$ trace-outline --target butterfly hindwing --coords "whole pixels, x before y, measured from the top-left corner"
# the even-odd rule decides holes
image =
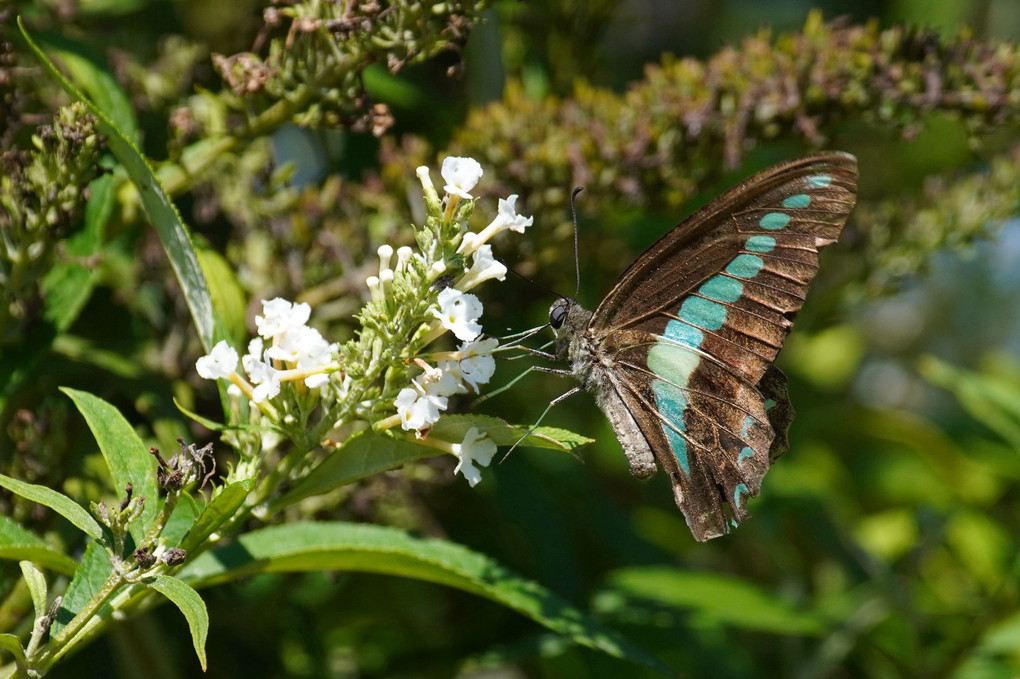
[[[745,501],[759,492],[762,477],[786,445],[786,429],[792,416],[783,375],[772,366],[818,267],[818,249],[835,242],[856,201],[856,161],[847,154],[825,153],[774,166],[726,193],[673,229],[644,253],[626,271],[592,315],[584,332],[592,357],[586,357],[599,403],[607,413],[615,406],[625,406],[630,417],[610,417],[632,464],[651,452],[673,483],[675,498],[697,540],[719,536],[746,517]]]

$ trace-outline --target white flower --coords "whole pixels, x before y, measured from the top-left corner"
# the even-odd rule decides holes
[[[264,360],[262,339],[257,337],[251,340],[248,346],[248,353],[241,358],[242,364],[252,383],[257,385],[253,391],[252,400],[258,404],[276,396],[280,390],[280,380],[278,372],[268,362]]]
[[[400,391],[395,402],[402,427],[406,430],[421,430],[437,422],[440,415],[448,406],[448,397],[458,391],[460,387],[455,375],[438,368],[426,367],[425,371],[419,379],[412,380],[412,385]]]
[[[196,362],[196,369],[199,375],[206,379],[229,379],[235,372],[239,358],[237,352],[225,340],[221,340],[213,348],[209,355],[200,357]]]
[[[393,247],[387,244],[383,244],[376,250],[380,260],[380,278],[383,271],[389,269],[391,258],[394,252]]]
[[[311,308],[307,303],[294,304],[282,298],[276,298],[269,301],[263,301],[263,316],[255,316],[255,323],[259,334],[266,339],[270,339],[292,328],[303,326],[309,320]]]
[[[273,398],[279,394],[281,386],[280,380],[277,371],[270,369],[265,375],[263,381],[254,388],[252,394],[252,400],[256,403],[260,403]]]
[[[452,395],[458,391],[458,384],[455,376],[440,368],[427,368],[423,374],[420,381],[414,380],[415,383],[419,385],[427,396],[434,397],[444,397]]]
[[[485,384],[490,380],[495,370],[495,361],[491,354],[498,345],[498,341],[493,337],[479,340],[463,343],[458,351],[454,353],[456,360],[441,362],[440,367],[448,374],[453,374],[465,383],[469,385],[478,393],[480,385]]]
[[[416,389],[408,387],[401,390],[394,402],[400,419],[403,430],[420,430],[427,426],[425,410],[420,403],[419,394]]]
[[[380,278],[374,275],[372,275],[367,277],[366,284],[371,294],[372,300],[378,302],[383,299],[383,294],[380,285]]]
[[[488,466],[497,451],[497,447],[493,441],[482,434],[475,427],[471,427],[466,433],[462,444],[452,444],[454,454],[459,458],[459,462],[455,468],[454,473],[461,473],[468,481],[473,488],[481,479],[481,474],[475,465]]]
[[[468,200],[473,197],[469,192],[476,185],[483,173],[481,165],[474,158],[456,157],[446,157],[442,163],[441,174],[446,183],[444,189],[448,194],[452,194]]]
[[[306,372],[323,370],[332,365],[334,353],[339,349],[338,343],[328,344],[316,329],[306,326],[294,329],[277,338],[278,342],[265,352],[267,358],[284,361],[292,367]],[[328,382],[328,374],[323,372],[304,378],[305,385],[312,389]]]
[[[413,251],[410,247],[406,246],[399,247],[396,252],[397,260],[396,271],[404,271],[408,261],[411,258]]]
[[[532,225],[534,217],[524,217],[516,213],[515,206],[518,195],[513,193],[506,199],[499,199],[497,217],[494,219],[493,224],[499,224],[501,229],[508,229],[519,233],[523,233],[526,227]]]
[[[495,235],[505,230],[511,230],[522,234],[527,226],[532,225],[534,217],[524,217],[516,213],[515,204],[518,197],[515,193],[504,199],[500,199],[498,203],[498,210],[497,215],[490,224],[477,234],[469,232],[464,234],[458,252],[467,255],[477,250]]]
[[[433,315],[440,320],[443,327],[452,331],[457,338],[463,341],[469,341],[474,339],[481,333],[482,327],[477,322],[483,310],[482,304],[476,296],[464,293],[454,288],[447,288],[439,293],[437,300],[439,308],[431,310]]]
[[[486,244],[481,246],[474,251],[472,266],[457,283],[456,287],[461,290],[466,291],[487,280],[495,278],[501,281],[506,279],[507,267],[493,258],[491,245]]]
[[[442,410],[446,409],[448,401],[446,397],[422,393],[421,387],[416,383],[412,386],[401,390],[394,402],[403,430],[414,430],[419,431],[428,427],[438,421]]]

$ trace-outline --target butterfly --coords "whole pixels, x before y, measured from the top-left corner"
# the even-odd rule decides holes
[[[770,167],[731,189],[672,229],[641,255],[624,272],[594,311],[585,310],[574,299],[560,298],[550,308],[549,319],[556,336],[556,357],[569,362],[569,370],[549,370],[574,376],[581,384],[563,396],[587,389],[613,425],[633,475],[644,479],[655,473],[657,463],[670,478],[676,502],[698,542],[721,536],[747,518],[746,500],[759,494],[763,476],[788,446],[787,431],[794,415],[784,375],[773,365],[818,268],[818,250],[836,241],[856,202],[857,160],[847,153],[824,152]]]

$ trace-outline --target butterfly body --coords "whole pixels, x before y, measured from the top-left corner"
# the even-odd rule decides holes
[[[612,424],[634,475],[644,479],[661,467],[670,477],[676,502],[696,539],[703,541],[723,534],[747,517],[746,499],[757,495],[768,467],[786,448],[786,431],[793,416],[783,375],[773,364],[818,267],[818,249],[835,241],[854,204],[856,195],[856,161],[845,153],[823,153],[771,167],[728,192],[668,232],[629,267],[594,311],[585,310],[573,300],[559,299],[550,310],[550,322],[557,335],[557,357],[569,362],[571,374],[591,393]]]

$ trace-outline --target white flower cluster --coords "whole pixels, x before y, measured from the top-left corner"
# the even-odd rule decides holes
[[[446,158],[441,166],[446,200],[441,202],[425,166],[417,169],[430,213],[428,225],[419,235],[420,251],[383,245],[378,249],[379,272],[365,280],[373,301],[364,309],[371,327],[386,330],[387,324],[396,322],[400,329],[394,336],[407,337],[408,328],[399,325],[402,310],[423,295],[435,302],[427,311],[425,325],[414,333],[414,363],[422,370],[407,386],[386,388],[397,414],[377,420],[375,403],[360,400],[371,383],[389,370],[374,348],[369,350],[367,375],[356,379],[346,375],[338,394],[330,402],[343,405],[328,415],[367,416],[377,430],[399,426],[423,442],[457,456],[457,470],[474,486],[481,478],[478,466],[488,465],[496,451],[495,443],[475,427],[468,429],[461,444],[438,440],[428,434],[456,393],[476,392],[491,379],[495,369],[493,353],[498,347],[498,340],[481,336],[483,305],[469,290],[490,279],[504,280],[508,269],[494,258],[489,240],[505,229],[521,233],[534,219],[516,214],[516,194],[499,201],[497,216],[477,234],[463,227],[472,205],[458,211],[460,201],[473,201],[472,191],[483,174],[480,164],[472,158]],[[326,397],[331,373],[340,371],[339,353],[351,360],[347,347],[327,343],[317,331],[307,326],[311,307],[278,298],[263,302],[263,313],[255,318],[258,334],[250,343],[243,358],[224,340],[196,362],[197,373],[207,379],[228,379],[232,392],[241,391],[267,415],[287,419],[292,413],[276,411],[278,406],[288,408],[288,401],[274,402],[288,380]],[[449,331],[460,343],[454,351],[416,352]],[[384,337],[362,336],[377,344]]]
[[[295,304],[281,298],[263,301],[263,314],[254,317],[259,336],[249,342],[247,354],[240,358],[240,362],[248,376],[248,381],[237,374],[238,354],[226,341],[220,341],[209,354],[196,360],[196,370],[200,376],[207,379],[227,379],[258,405],[278,396],[283,382],[301,380],[305,387],[312,389],[323,387],[329,381],[329,373],[340,368],[334,357],[339,345],[327,343],[318,331],[306,325],[312,311],[307,303]]]
[[[424,372],[400,391],[394,402],[401,427],[423,437],[448,406],[449,397],[458,392],[467,392],[469,387],[477,393],[480,386],[488,382],[496,369],[492,354],[499,344],[495,338],[481,338],[482,327],[478,321],[484,309],[481,300],[466,291],[489,279],[504,280],[508,269],[494,258],[489,240],[500,231],[511,230],[521,233],[534,219],[518,215],[515,210],[516,194],[500,200],[496,218],[480,232],[464,232],[456,252],[471,259],[471,264],[460,278],[438,294],[435,307],[430,310],[437,323],[428,338],[432,339],[449,330],[461,343],[457,350],[430,354],[434,367],[420,359],[416,361]],[[476,186],[483,172],[479,163],[473,158],[450,158],[444,160],[441,171],[446,195],[446,216],[451,216],[458,200],[472,200],[471,190]],[[456,472],[462,473],[473,487],[481,478],[475,464],[486,466],[496,451],[495,444],[472,426],[462,444],[439,445],[458,457]],[[427,167],[422,167],[416,172],[427,192],[432,186]],[[429,271],[434,279],[446,271],[445,262],[434,262]],[[380,275],[368,285],[383,286],[385,270],[381,268]]]

